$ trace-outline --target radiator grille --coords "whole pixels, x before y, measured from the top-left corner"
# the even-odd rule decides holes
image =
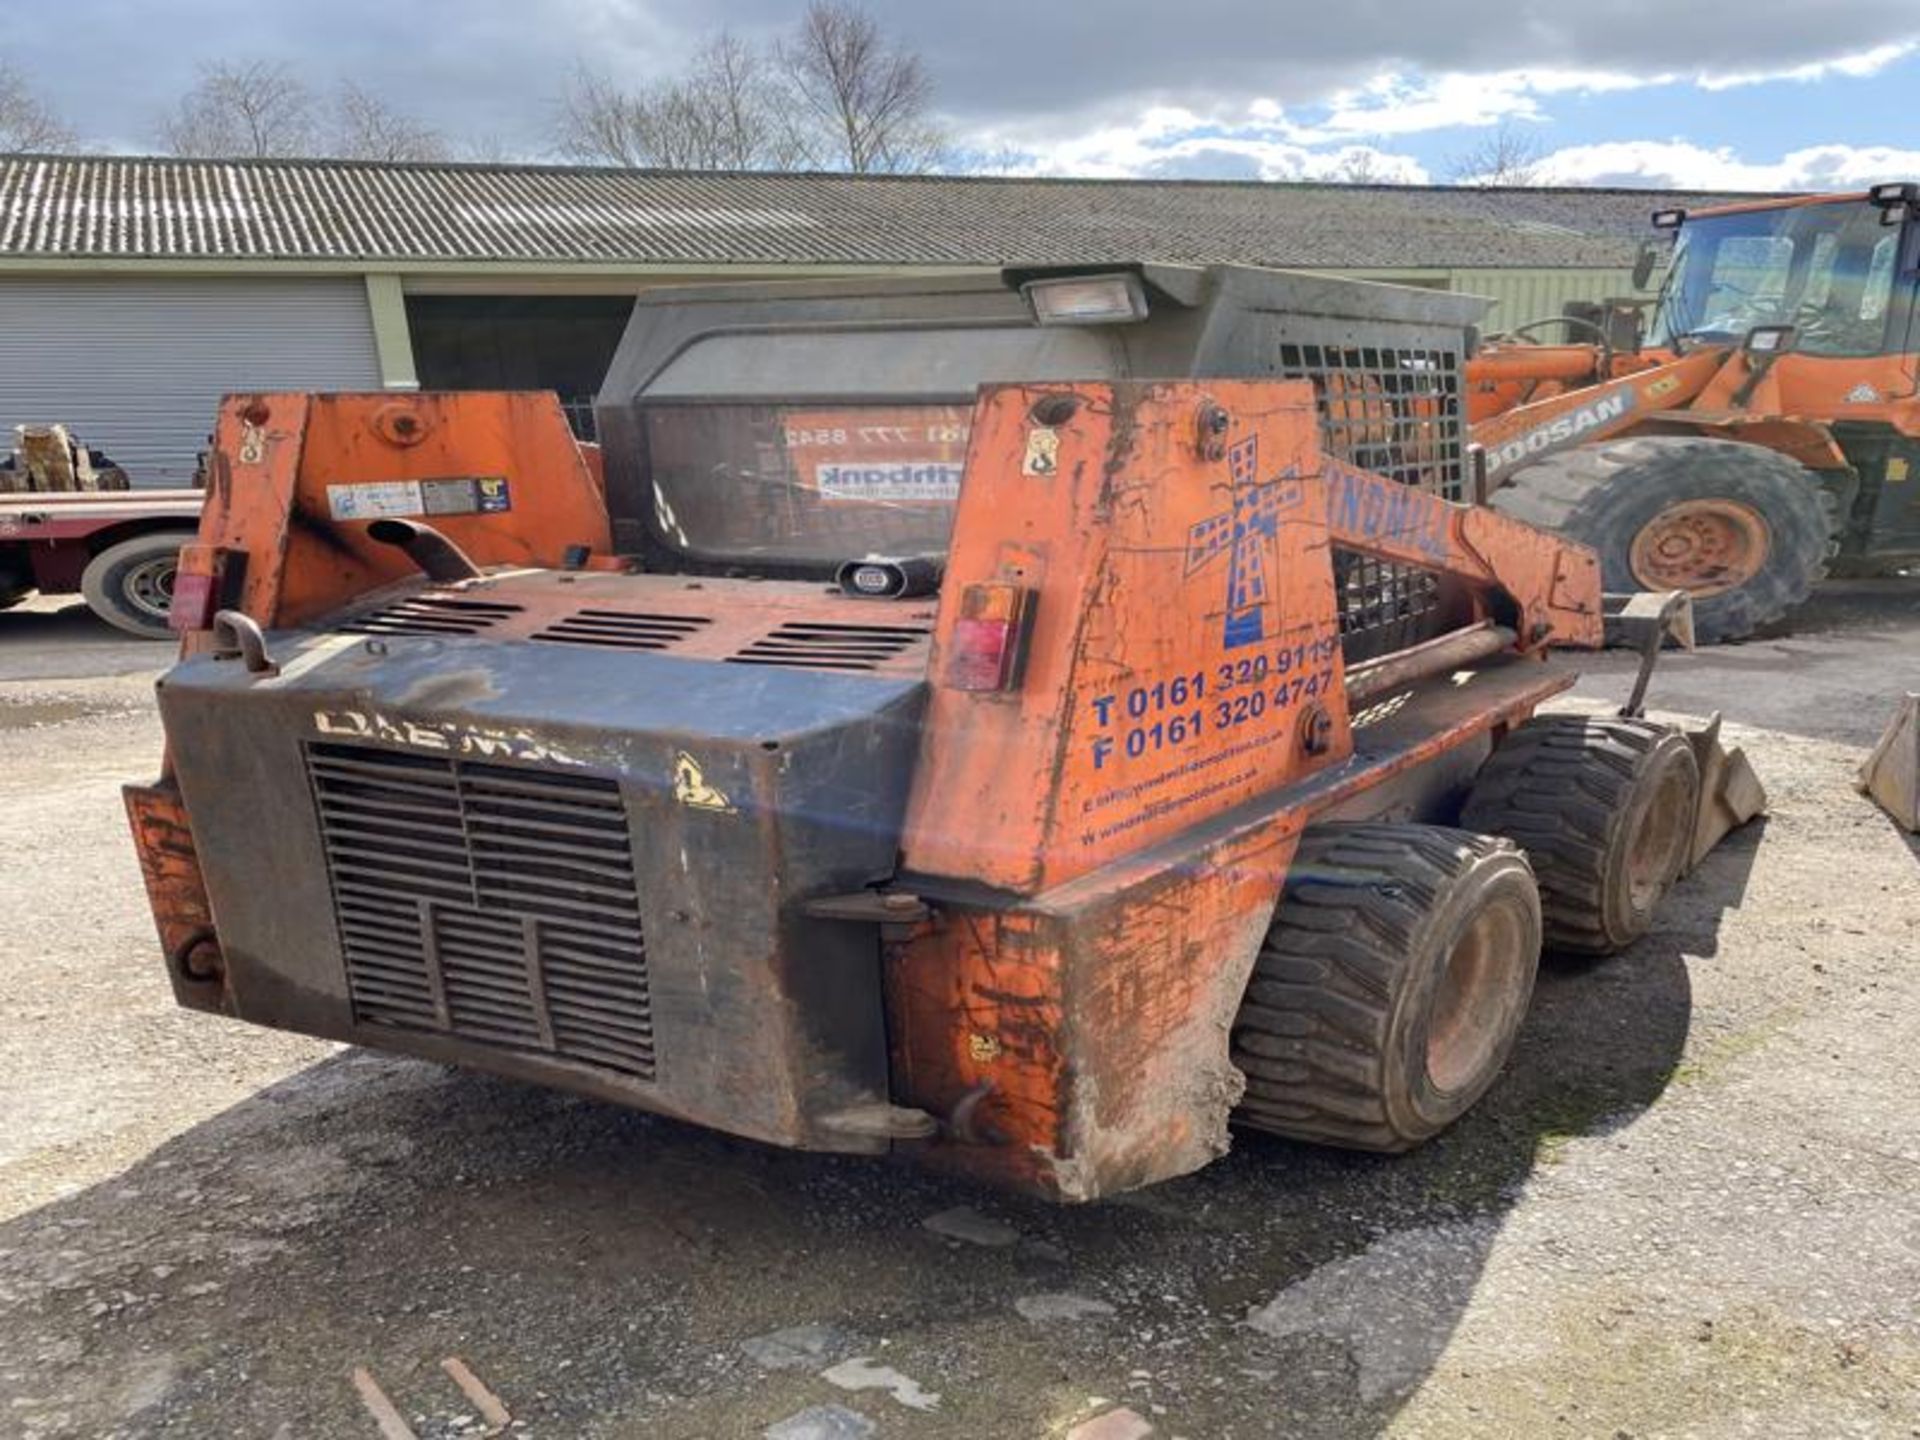
[[[653,1079],[654,1047],[645,953],[627,816],[616,784],[601,778],[327,743],[311,743],[307,753],[355,1017],[363,1024],[436,1031],[491,1045],[556,1054],[632,1077]]]
[[[1458,353],[1444,348],[1285,344],[1280,347],[1280,375],[1312,380],[1317,394],[1323,443],[1329,453],[1367,470],[1457,503],[1468,494]],[[1437,575],[1423,569],[1336,548],[1334,562],[1344,657],[1349,664],[1383,655],[1438,635],[1443,627]]]
[[[523,607],[513,603],[481,601],[435,595],[416,595],[340,624],[338,628],[349,633],[373,635],[438,635],[457,636],[477,634],[520,612]]]
[[[929,632],[925,627],[865,625],[805,622],[786,622],[767,635],[753,641],[727,659],[733,663],[867,672],[925,642]]]
[[[711,622],[708,617],[680,616],[591,608],[581,610],[534,634],[532,638],[537,641],[637,650],[660,650],[668,648],[692,635]]]

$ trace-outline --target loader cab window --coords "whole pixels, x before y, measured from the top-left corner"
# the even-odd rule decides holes
[[[1876,208],[1857,200],[1689,219],[1682,229],[1653,329],[1654,344],[1736,344],[1755,326],[1792,325],[1796,330],[1795,349],[1803,354],[1856,355],[1885,354],[1900,232],[1881,224]]]
[[[944,552],[953,521],[971,416],[970,403],[846,405],[671,404],[646,407],[640,419],[652,490],[654,524],[660,540],[687,554],[737,561],[827,565],[869,553],[899,556]]]
[[[1115,327],[1042,327],[1023,322],[1016,325],[883,324],[857,330],[807,325],[763,330],[719,328],[676,353],[636,401],[646,522],[657,542],[695,561],[754,569],[816,568],[825,573],[849,558],[944,553],[953,523],[977,387],[986,379],[1044,382],[1125,374]]]

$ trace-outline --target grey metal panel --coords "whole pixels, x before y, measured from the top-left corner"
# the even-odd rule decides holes
[[[886,333],[883,342],[864,332],[810,334],[804,347],[770,345],[764,333],[722,334],[699,339],[667,365],[649,390],[653,398],[773,397],[787,402],[800,395],[865,397],[894,394],[971,398],[983,375],[1007,380],[1070,380],[1111,373],[1117,360],[1101,327],[1035,329],[904,328]]]
[[[131,275],[50,277],[0,274],[0,440],[18,423],[63,423],[89,444],[107,451],[140,488],[188,485],[224,393],[249,389],[378,390],[381,377],[364,283],[357,278],[155,278]]]

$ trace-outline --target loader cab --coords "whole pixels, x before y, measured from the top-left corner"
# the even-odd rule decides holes
[[[1485,308],[1478,299],[1247,267],[1144,264],[1012,268],[961,275],[665,289],[640,297],[596,405],[616,547],[656,571],[829,579],[843,562],[870,555],[935,556],[944,551],[953,520],[976,391],[982,383],[1237,376],[1304,376],[1341,399],[1335,447],[1370,469],[1459,499],[1465,485],[1460,445],[1436,440],[1457,414],[1463,334]]]
[[[1878,203],[1876,194],[1731,208],[1684,216],[1675,211],[1656,217],[1656,224],[1676,231],[1674,252],[1648,337],[1655,346],[1679,350],[1740,344],[1756,329],[1791,327],[1793,351],[1804,356],[1868,357],[1911,352],[1914,279],[1911,269],[1917,221],[1908,202]]]

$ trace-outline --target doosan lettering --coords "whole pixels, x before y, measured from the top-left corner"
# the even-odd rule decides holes
[[[1623,391],[1557,417],[1488,452],[1488,471],[1495,472],[1571,442],[1600,425],[1618,419],[1633,408],[1635,396],[1632,390]]]

